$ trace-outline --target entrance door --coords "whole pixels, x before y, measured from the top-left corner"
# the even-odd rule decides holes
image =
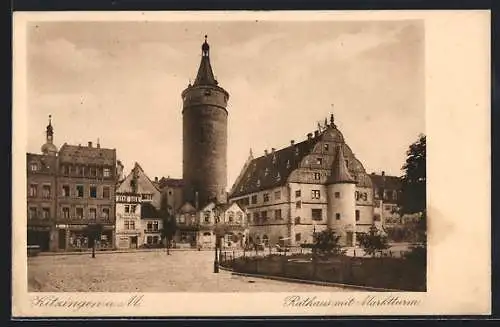
[[[66,230],[60,228],[58,237],[59,245],[59,249],[66,249]]]
[[[346,245],[348,246],[352,246],[353,244],[353,232],[346,232]]]
[[[130,244],[131,242],[130,247],[133,248],[137,248],[138,246],[138,237],[136,236],[134,236],[130,238]]]

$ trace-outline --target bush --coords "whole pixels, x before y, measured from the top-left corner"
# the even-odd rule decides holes
[[[315,233],[314,238],[314,248],[318,251],[320,255],[343,255],[347,252],[342,247],[339,242],[340,236],[336,235],[335,231],[329,228],[328,228],[318,233]]]
[[[375,225],[372,225],[368,233],[360,233],[358,236],[358,240],[360,245],[364,250],[366,255],[375,256],[376,253],[382,250],[389,248],[388,240],[386,236],[382,235],[376,227]]]

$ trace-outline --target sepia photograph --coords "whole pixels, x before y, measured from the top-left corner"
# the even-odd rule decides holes
[[[51,307],[87,309],[101,306],[60,298],[59,294],[130,293],[127,306],[139,306],[147,293],[189,294],[262,293],[284,294],[279,305],[286,307],[418,306],[417,295],[428,293],[430,240],[437,235],[429,229],[437,218],[429,210],[427,139],[429,131],[426,79],[428,43],[424,17],[341,19],[268,19],[250,14],[244,19],[204,19],[202,14],[191,19],[170,19],[167,13],[135,19],[65,19],[61,12],[58,19],[32,17],[24,22],[24,148],[15,148],[23,157],[25,221],[13,234],[26,238],[17,245],[24,252],[25,290],[34,297],[30,305],[47,310]],[[339,300],[306,294],[367,294]]]

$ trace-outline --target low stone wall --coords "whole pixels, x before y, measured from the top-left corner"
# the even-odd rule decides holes
[[[236,272],[276,276],[306,280],[310,280],[387,289],[395,289],[405,291],[426,291],[426,267],[416,262],[400,258],[376,258],[339,256],[326,259],[318,259],[313,262],[309,256],[288,256],[272,255],[265,257],[242,257],[222,263],[226,267],[231,268]]]

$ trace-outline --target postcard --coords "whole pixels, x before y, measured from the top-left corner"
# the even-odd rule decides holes
[[[490,256],[490,13],[486,11],[258,11],[222,12],[15,12],[13,22],[13,178],[12,309],[14,317],[236,316],[445,315],[485,315],[491,313]]]

